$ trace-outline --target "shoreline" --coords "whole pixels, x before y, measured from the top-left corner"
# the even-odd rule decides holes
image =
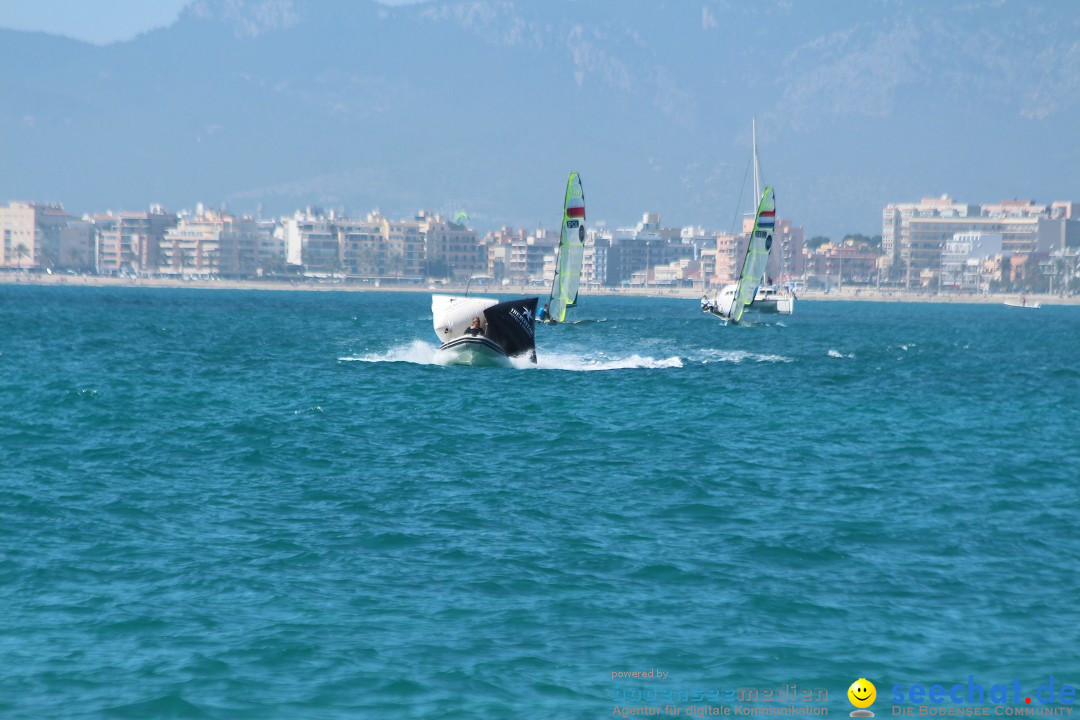
[[[423,286],[415,285],[386,285],[317,281],[282,281],[247,279],[183,280],[168,278],[120,278],[96,276],[48,275],[23,275],[4,273],[0,275],[0,285],[35,285],[39,286],[177,288],[227,290],[378,292],[437,293],[464,293],[464,285]],[[970,294],[909,291],[895,289],[881,290],[866,288],[856,288],[837,291],[803,291],[798,294],[798,300],[827,301],[910,302],[964,304],[1000,304],[1008,300],[1020,300],[1021,293]],[[624,296],[687,299],[700,299],[700,292],[687,289],[635,288],[613,288],[608,290],[581,290],[583,296]],[[488,287],[475,288],[472,292],[502,295],[547,295],[547,287],[510,285],[492,289]],[[1027,301],[1044,305],[1080,305],[1080,296],[1063,296],[1044,294],[1027,294]]]

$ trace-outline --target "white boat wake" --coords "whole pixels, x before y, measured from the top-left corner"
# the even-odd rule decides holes
[[[612,357],[601,354],[597,356],[582,356],[560,353],[538,353],[537,368],[570,371],[602,371],[632,369],[654,369],[677,368],[684,367],[681,358],[674,356],[660,359],[634,354],[624,357]]]
[[[771,363],[787,363],[794,362],[794,358],[776,354],[767,354],[755,353],[743,350],[705,350],[703,364],[725,362],[739,364],[746,362]]]
[[[562,353],[545,353],[541,350],[535,365],[527,355],[509,359],[514,369],[580,371],[600,371],[630,369],[658,369],[683,367],[683,361],[677,356],[659,359],[633,354],[626,357],[596,356],[580,356]],[[420,365],[451,365],[452,356],[439,350],[437,346],[420,340],[415,340],[409,343],[395,346],[381,352],[339,357],[339,362],[392,363],[408,363]]]
[[[342,357],[337,359],[342,362],[393,363],[400,362],[423,365],[436,365],[447,364],[440,361],[440,354],[437,346],[420,340],[415,340],[409,343],[393,346],[384,352]]]

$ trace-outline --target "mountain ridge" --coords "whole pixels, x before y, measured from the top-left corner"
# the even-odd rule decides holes
[[[757,115],[763,171],[777,190],[779,212],[816,234],[877,233],[882,205],[946,192],[962,200],[982,203],[1016,195],[1045,201],[1074,198],[1080,133],[1067,118],[1080,107],[1080,12],[1047,4],[879,2],[856,6],[827,1],[810,10],[779,2],[756,5],[583,2],[431,2],[391,7],[372,2],[312,2],[305,0],[195,0],[172,25],[102,47],[38,33],[0,30],[0,124],[8,145],[0,159],[0,194],[8,199],[57,199],[76,212],[162,203],[178,209],[201,201],[247,212],[288,213],[307,204],[407,217],[422,207],[450,214],[465,207],[478,226],[553,224],[567,172],[581,171],[593,221],[627,226],[647,210],[674,224],[729,227],[750,153],[750,119]]]

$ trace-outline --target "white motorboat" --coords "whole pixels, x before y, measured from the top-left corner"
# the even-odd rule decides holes
[[[495,366],[511,366],[511,357],[528,356],[535,364],[535,316],[538,297],[501,301],[494,298],[442,295],[432,295],[433,327],[441,342],[439,352],[448,364]]]
[[[1022,308],[1025,309],[1037,309],[1041,308],[1041,303],[1033,301],[1027,301],[1026,296],[1022,296],[1020,300],[1008,300],[1004,301],[1004,305],[1008,307]]]

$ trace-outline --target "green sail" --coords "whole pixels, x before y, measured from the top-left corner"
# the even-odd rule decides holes
[[[585,208],[583,192],[580,177],[577,172],[572,172],[569,177],[566,190],[557,265],[548,306],[548,315],[550,320],[560,322],[566,320],[567,308],[576,304],[584,255],[585,226]]]
[[[753,301],[758,288],[762,283],[764,272],[773,241],[775,221],[775,202],[773,188],[766,187],[759,203],[753,228],[744,258],[734,300],[730,312],[730,321],[738,324],[744,311]]]

